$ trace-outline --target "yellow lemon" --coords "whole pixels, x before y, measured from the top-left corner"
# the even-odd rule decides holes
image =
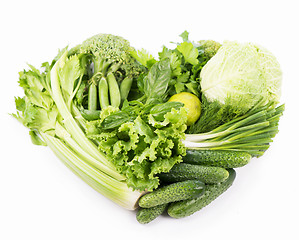
[[[187,126],[189,126],[193,124],[199,119],[201,112],[201,103],[198,97],[195,95],[191,93],[187,92],[182,92],[172,96],[169,100],[169,101],[174,102],[180,102],[184,104],[184,106],[187,110]]]

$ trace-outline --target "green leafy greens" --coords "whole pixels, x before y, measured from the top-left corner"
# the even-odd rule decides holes
[[[15,98],[17,112],[13,116],[28,128],[32,142],[37,145],[48,146],[67,167],[93,188],[116,203],[128,209],[135,209],[137,201],[144,192],[156,190],[160,184],[159,175],[170,171],[173,166],[180,163],[188,148],[192,149],[244,151],[258,158],[267,150],[271,141],[278,131],[279,120],[284,110],[284,105],[277,106],[280,97],[281,71],[278,63],[273,54],[261,47],[251,44],[241,44],[234,42],[227,42],[222,45],[212,40],[193,42],[189,41],[189,32],[181,33],[182,43],[177,43],[174,49],[163,47],[157,60],[144,49],[137,51],[131,47],[128,41],[120,37],[107,34],[96,35],[71,49],[65,48],[61,50],[51,63],[43,63],[41,71],[30,65],[30,69],[19,73],[19,85],[23,88],[25,96]],[[201,102],[202,113],[196,123],[187,128],[187,110],[181,102],[167,102],[171,96],[182,92],[192,92]]]
[[[154,108],[147,114],[140,114],[135,116],[135,119],[132,115],[129,122],[126,114],[117,109],[107,108],[103,111],[100,119],[96,121],[92,121],[87,124],[87,136],[91,139],[99,142],[99,149],[104,152],[112,159],[114,164],[119,172],[126,177],[127,184],[134,189],[151,191],[159,186],[159,179],[157,175],[162,172],[167,172],[177,163],[181,162],[186,150],[181,140],[185,138],[186,122],[186,111],[181,106],[168,108],[167,112],[162,106],[162,112]],[[118,120],[121,115],[125,116],[126,121],[120,122],[117,127],[112,126],[107,129],[102,127],[105,120],[109,118],[111,122]]]
[[[121,110],[117,108],[107,108],[102,111],[99,120],[87,122],[87,136],[92,140],[98,142],[99,149],[107,154],[112,160],[118,172],[125,176],[128,186],[134,189],[151,191],[159,186],[159,179],[157,175],[162,172],[167,172],[177,163],[182,162],[182,157],[185,153],[185,148],[181,140],[184,139],[185,134],[187,114],[186,110],[182,108],[183,104],[175,102],[164,103],[165,96],[171,76],[171,72],[169,59],[164,59],[153,64],[148,73],[142,80],[142,89],[145,95],[138,100],[125,103]]]

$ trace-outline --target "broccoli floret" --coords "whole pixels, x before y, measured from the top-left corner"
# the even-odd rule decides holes
[[[221,46],[221,44],[220,43],[213,40],[200,40],[202,41],[198,41],[198,46],[197,48],[199,52],[199,55],[206,60],[208,60],[212,58],[217,52]]]
[[[73,48],[71,51],[72,54],[76,53],[83,54],[90,54],[91,60],[93,64],[93,74],[96,74],[100,72],[104,75],[109,71],[116,73],[119,82],[126,77],[134,77],[138,76],[142,69],[141,65],[131,56],[131,52],[135,49],[131,47],[129,41],[121,37],[110,34],[98,34],[88,39],[81,44]]]

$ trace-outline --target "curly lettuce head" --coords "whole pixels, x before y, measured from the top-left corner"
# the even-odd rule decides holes
[[[222,104],[229,104],[240,112],[246,112],[260,102],[264,103],[273,102],[276,104],[280,101],[281,89],[282,73],[278,62],[274,55],[263,47],[250,43],[240,43],[227,41],[221,47],[214,57],[213,56],[203,68],[200,75],[202,92],[209,102],[217,101]]]
[[[98,142],[100,150],[107,154],[107,158],[111,159],[118,172],[125,176],[127,185],[135,190],[144,190],[151,191],[159,186],[159,174],[164,172],[169,172],[174,165],[182,161],[182,157],[186,152],[186,148],[181,140],[185,138],[185,131],[187,127],[186,123],[187,119],[187,111],[183,108],[177,109],[173,108],[166,112],[163,117],[152,114],[140,115],[135,118],[125,122],[114,128],[104,130],[101,125],[105,118],[119,111],[116,108],[108,107],[103,110],[99,120],[88,122],[87,127],[87,137]]]

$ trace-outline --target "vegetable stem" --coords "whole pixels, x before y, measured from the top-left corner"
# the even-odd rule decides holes
[[[106,165],[110,170],[105,172],[116,179],[124,179],[121,175],[117,173],[113,164],[107,161],[105,157],[90,140],[87,139],[82,129],[78,126],[66,104],[63,97],[59,82],[58,69],[62,61],[64,61],[67,55],[66,51],[63,56],[56,62],[52,69],[50,73],[51,84],[52,90],[52,97],[63,119],[64,124],[68,132],[72,133],[72,136],[76,142],[92,156],[104,165]]]
[[[83,160],[82,160],[68,147],[60,140],[47,134],[42,133],[42,137],[60,160],[78,176],[94,189],[106,197],[110,199],[114,202],[125,208],[130,210],[134,210],[137,206],[137,202],[142,193],[137,191],[134,191],[128,188],[125,182],[121,182],[99,171],[91,166]]]

